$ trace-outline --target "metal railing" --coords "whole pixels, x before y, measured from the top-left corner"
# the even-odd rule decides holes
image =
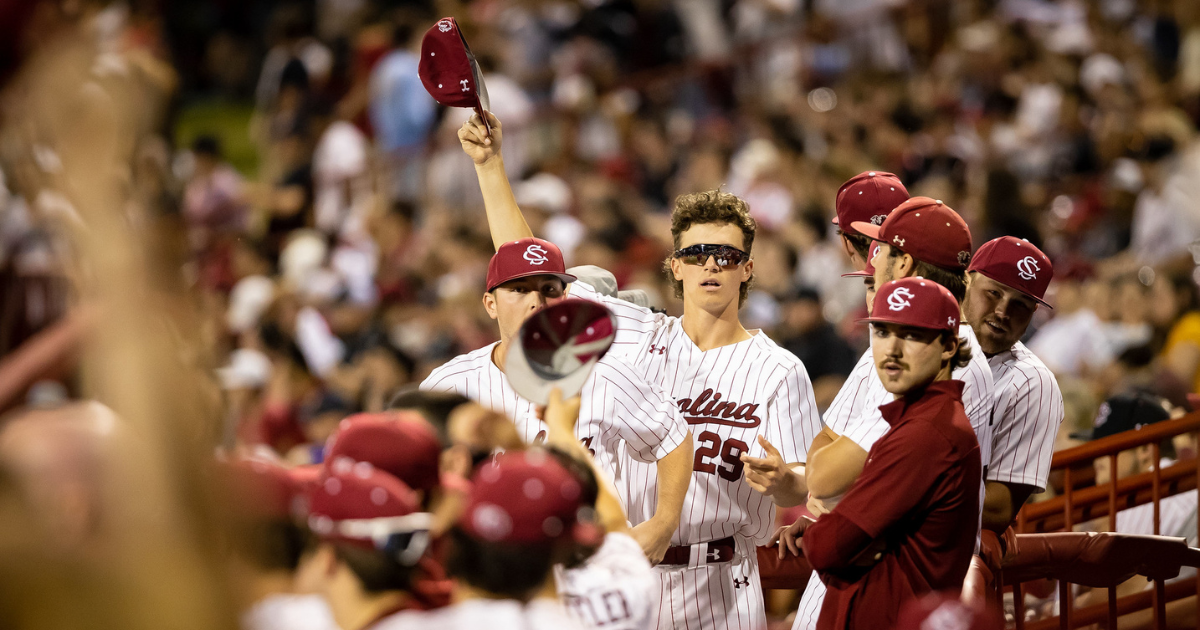
[[[1069,532],[1078,524],[1107,516],[1107,531],[1115,532],[1119,511],[1146,504],[1153,504],[1153,533],[1159,536],[1161,525],[1161,499],[1200,488],[1200,471],[1195,454],[1188,458],[1181,458],[1170,466],[1160,468],[1162,442],[1179,435],[1200,433],[1200,413],[1193,413],[1183,417],[1115,435],[1055,453],[1052,459],[1051,471],[1061,470],[1063,494],[1047,501],[1025,505],[1019,513],[1015,529],[1021,533]],[[1024,603],[1021,582],[1005,585],[1003,571],[996,582],[999,589],[1013,588],[1015,625],[1017,629],[1041,630],[1057,626],[1066,630],[1108,620],[1108,628],[1115,628],[1119,616],[1151,607],[1155,628],[1165,628],[1165,607],[1168,602],[1200,594],[1200,579],[1168,584],[1157,578],[1152,589],[1118,599],[1115,584],[1108,587],[1108,603],[1075,610],[1070,582],[1059,582],[1059,617],[1024,623]],[[1155,465],[1152,470],[1124,479],[1116,479],[1118,454],[1146,445],[1151,445]],[[1076,482],[1090,474],[1093,462],[1107,457],[1114,479],[1103,485],[1076,488]]]

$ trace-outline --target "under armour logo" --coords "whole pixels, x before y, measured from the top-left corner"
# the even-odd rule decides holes
[[[1034,257],[1030,256],[1026,256],[1017,263],[1018,274],[1021,279],[1028,280],[1032,280],[1036,279],[1036,272],[1040,271],[1040,267]]]
[[[956,323],[955,319],[952,317],[948,317],[948,325],[949,327],[953,327],[957,324]]]
[[[446,33],[450,31],[452,27],[450,20],[440,20],[437,25],[440,32]]]
[[[874,215],[870,218],[870,222],[875,225],[881,225],[885,219],[887,215]]]
[[[734,587],[739,590],[742,587],[749,587],[750,583],[749,576],[741,579],[735,578],[733,581]]]
[[[715,562],[719,561],[720,557],[720,553],[719,549],[711,549],[707,551],[707,558],[709,562]]]
[[[468,87],[469,80],[465,79],[459,81],[462,86],[462,91],[465,92],[469,92],[470,90],[469,85]]]
[[[534,244],[529,246],[528,246],[523,255],[523,258],[531,264],[540,266],[548,261],[547,250],[539,245]]]
[[[896,311],[903,310],[911,305],[911,298],[915,297],[907,287],[899,287],[890,294],[887,299],[889,310]]]
[[[657,353],[661,355],[665,354],[667,347],[665,346],[659,346],[651,345],[649,348],[648,353],[651,354]]]
[[[903,247],[906,240],[902,238],[897,235],[893,237],[893,243],[897,244],[898,246]]]

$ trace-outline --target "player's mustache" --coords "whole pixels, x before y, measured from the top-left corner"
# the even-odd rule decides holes
[[[908,369],[908,364],[894,357],[888,357],[879,363],[879,367],[885,368],[894,366],[904,370]]]

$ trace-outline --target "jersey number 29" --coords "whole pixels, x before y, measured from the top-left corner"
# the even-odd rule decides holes
[[[748,450],[747,444],[739,440],[731,438],[723,441],[721,436],[711,431],[702,431],[696,438],[697,445],[694,458],[694,471],[718,475],[722,478],[731,481],[737,481],[742,475],[744,465],[739,456]]]

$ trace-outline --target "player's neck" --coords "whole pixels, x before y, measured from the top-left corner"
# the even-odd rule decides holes
[[[509,344],[509,340],[502,338],[493,348],[491,355],[491,360],[502,373],[505,371],[505,358],[507,354]]]
[[[508,596],[494,593],[473,586],[461,580],[455,579],[451,596],[453,604],[473,600],[505,600],[512,599]],[[552,573],[541,587],[537,589],[529,599],[531,601],[538,599],[558,600]]]
[[[685,333],[700,350],[704,351],[740,342],[750,338],[750,334],[741,324],[738,315],[738,301],[732,302],[719,312],[714,312],[690,302],[685,299],[682,326]]]

